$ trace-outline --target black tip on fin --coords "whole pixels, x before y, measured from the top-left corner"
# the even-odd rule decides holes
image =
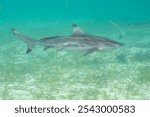
[[[28,48],[26,51],[26,54],[30,53],[32,50]]]
[[[79,25],[75,24],[72,24],[72,27],[77,27]]]
[[[49,48],[45,47],[44,50],[45,51]]]

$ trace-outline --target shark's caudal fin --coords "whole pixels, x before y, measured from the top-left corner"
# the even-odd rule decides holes
[[[15,35],[20,39],[26,43],[28,47],[26,51],[26,53],[30,53],[35,45],[36,45],[37,41],[30,38],[22,34],[16,30],[17,29],[12,28],[12,31],[14,35]]]

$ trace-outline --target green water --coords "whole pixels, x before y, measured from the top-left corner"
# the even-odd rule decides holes
[[[0,0],[0,76],[0,99],[150,99],[150,16],[148,4],[149,2],[145,0],[134,0],[130,1],[126,0],[107,0],[103,1],[95,0],[53,0],[33,1],[25,0],[20,1],[14,0],[11,1],[7,0]],[[71,27],[72,23],[76,23],[87,33],[106,37],[124,43],[123,47],[102,52],[95,52],[86,56],[83,56],[84,52],[69,50],[63,50],[59,51],[50,48],[45,52],[42,47],[35,47],[30,54],[25,54],[26,48],[26,44],[13,35],[10,28],[15,28],[27,35],[35,39],[43,37],[58,35],[68,35],[72,33],[72,29]]]

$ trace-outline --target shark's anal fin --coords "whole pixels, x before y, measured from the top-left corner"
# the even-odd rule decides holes
[[[44,51],[45,51],[49,48],[51,47],[44,47]]]
[[[58,48],[57,51],[60,51],[64,49],[65,48]]]
[[[44,51],[45,51],[50,48],[54,48],[51,46],[46,46],[44,47]]]
[[[26,54],[30,53],[32,51],[29,47],[26,51]]]
[[[85,54],[84,52],[84,56],[85,56],[92,53],[93,52],[98,50],[98,48],[91,48],[87,50]]]

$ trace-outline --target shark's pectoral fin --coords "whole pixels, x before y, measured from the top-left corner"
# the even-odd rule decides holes
[[[98,50],[98,48],[91,48],[87,50],[85,54],[84,52],[84,56],[85,56],[92,53],[93,52]]]
[[[29,48],[27,48],[26,53],[27,54],[31,52],[32,50]]]

